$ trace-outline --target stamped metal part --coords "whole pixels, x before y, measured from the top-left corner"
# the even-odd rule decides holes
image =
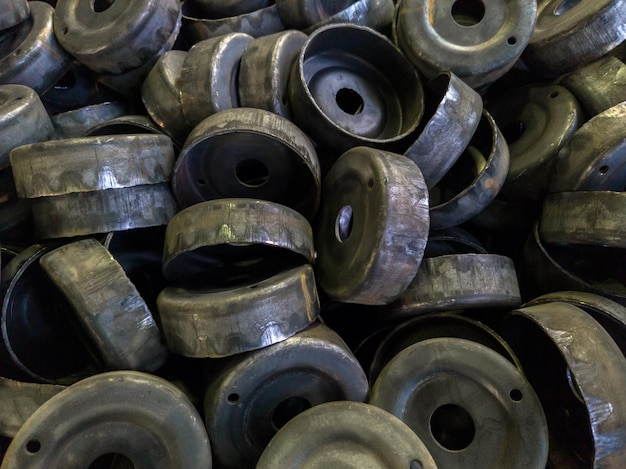
[[[318,316],[320,307],[312,267],[307,264],[287,270],[266,278],[256,278],[242,279],[235,284],[211,289],[189,289],[169,287],[162,291],[158,300],[161,325],[169,350],[185,356],[218,358],[258,349],[284,340],[310,325]]]
[[[425,97],[426,115],[429,119],[419,127],[419,135],[404,153],[408,157],[418,165],[430,190],[451,168],[468,145],[478,126],[482,112],[482,99],[480,95],[461,80],[450,72],[443,72],[427,83]]]
[[[9,154],[12,149],[19,146],[35,142],[50,140],[57,136],[49,116],[36,92],[31,88],[21,85],[0,85],[0,170],[4,169],[9,166]]]
[[[394,0],[358,0],[353,2],[350,6],[336,13],[309,27],[304,29],[305,34],[312,34],[315,30],[327,25],[347,23],[365,26],[369,27],[380,32],[387,33],[391,28],[394,10]]]
[[[336,0],[332,1],[324,0],[315,0],[311,1],[303,0],[277,0],[276,4],[279,16],[283,22],[287,27],[301,30],[314,25],[340,12],[349,6],[355,3],[355,0]]]
[[[174,467],[212,468],[211,447],[200,416],[181,390],[163,379],[142,372],[120,371],[100,374],[78,382],[51,398],[32,414],[13,440],[0,467],[4,469],[14,469],[26,467],[58,469],[70,467],[102,467],[116,462],[115,467],[133,467],[137,469],[166,469]]]
[[[12,27],[0,32],[0,84],[21,84],[33,88],[38,94],[42,94],[50,88],[65,74],[74,60],[61,46],[57,40],[53,31],[53,17],[55,10],[48,4],[42,1],[29,1],[30,15],[28,19]],[[7,7],[3,4],[3,16]]]
[[[149,371],[155,371],[163,364],[167,356],[167,351],[161,340],[160,332],[145,302],[120,265],[105,247],[94,239],[86,239],[62,246],[43,255],[40,260],[42,268],[71,304],[82,327],[107,367],[111,369],[131,369]]]
[[[241,59],[238,81],[239,102],[241,106],[262,109],[273,112],[290,120],[291,116],[288,100],[288,80],[291,68],[298,56],[307,37],[302,31],[290,30],[254,39],[245,50]]]
[[[428,77],[432,77],[443,70],[450,70],[475,89],[496,80],[509,70],[520,56],[531,37],[536,22],[537,4],[535,0],[502,0],[487,2],[476,0],[446,0],[434,2],[425,0],[403,0],[398,3],[394,24],[396,42],[415,66]]]
[[[538,398],[530,384],[517,368],[499,353],[479,343],[457,338],[437,338],[422,341],[408,347],[393,358],[382,371],[374,384],[369,402],[390,412],[405,422],[424,443],[439,466],[449,468],[497,468],[506,466],[511,468],[544,467],[548,456],[548,431],[545,417]]]
[[[237,79],[241,58],[245,50],[253,38],[249,35],[241,33],[233,33],[201,41],[193,45],[184,60],[179,79],[180,97],[183,114],[188,125],[193,128],[208,116],[224,110],[239,107],[239,101],[237,89]]]
[[[216,19],[240,15],[258,10],[269,6],[275,2],[271,0],[194,0],[194,5],[205,14],[207,18],[216,18]]]
[[[488,252],[481,242],[473,235],[467,231],[459,227],[455,227],[444,230],[431,230],[428,236],[428,240],[424,254],[425,258],[447,255],[472,253],[477,254],[487,254]]]
[[[122,74],[143,65],[153,59],[180,26],[180,3],[176,0],[116,0],[112,2],[104,0],[89,2],[77,0],[62,0],[57,3],[54,20],[54,30],[62,46],[82,63],[97,73],[108,74]]]
[[[181,206],[186,207],[210,199],[237,197],[262,199],[291,207],[311,220],[317,211],[320,199],[321,173],[316,151],[311,141],[299,128],[285,118],[265,110],[249,108],[238,108],[224,111],[210,116],[200,123],[189,135],[174,167],[173,190]]]
[[[317,30],[309,37],[292,69],[289,81],[289,102],[296,122],[317,142],[326,146],[339,154],[355,146],[364,145],[391,150],[405,151],[410,136],[414,134],[423,112],[423,91],[416,71],[401,53],[386,37],[366,27],[348,24],[326,26]]]
[[[626,142],[624,135],[623,123],[626,116],[626,102],[623,102],[593,117],[583,125],[572,135],[559,152],[553,166],[548,188],[550,192],[583,191],[620,191],[624,190],[626,178],[626,164],[622,156],[626,148]]]
[[[502,333],[518,355],[529,379],[542,402],[550,431],[550,447],[549,462],[552,467],[622,467],[626,462],[626,396],[623,391],[626,384],[626,360],[607,332],[590,315],[569,303],[552,302],[545,304],[527,307],[514,311]]]
[[[322,203],[315,230],[315,244],[318,251],[317,272],[319,285],[333,300],[364,304],[387,304],[399,297],[407,287],[417,272],[423,257],[429,230],[428,203],[428,192],[419,168],[410,160],[403,156],[367,147],[356,147],[343,154],[332,167],[324,182]]]
[[[29,2],[26,0],[8,0],[3,2],[3,10],[2,15],[0,18],[0,31],[5,30],[22,22],[28,19],[30,12]]]
[[[128,104],[120,101],[112,101],[85,106],[81,108],[68,111],[57,114],[51,117],[55,129],[59,137],[63,139],[81,137],[93,127],[99,124],[121,116],[129,114]]]
[[[162,130],[146,115],[125,115],[97,124],[85,133],[84,137],[123,135],[146,134],[163,134]]]
[[[223,283],[231,274],[235,278],[257,272],[275,271],[277,265],[299,266],[304,261],[313,262],[315,256],[311,226],[301,214],[285,206],[266,201],[251,199],[216,199],[191,206],[178,213],[167,226],[163,256],[163,271],[167,279],[173,282],[184,277],[191,278],[198,275],[206,282],[213,277]]]
[[[591,2],[576,0],[547,0],[539,3],[536,26],[523,56],[524,63],[541,74],[551,76],[560,74],[590,63],[606,54],[626,39],[626,3],[622,0],[602,0]]]
[[[436,465],[429,452],[422,442],[401,420],[389,413],[369,404],[354,402],[332,402],[318,405],[293,418],[272,439],[256,465],[256,469],[267,469],[285,466],[293,468],[316,467],[363,467],[383,469],[436,469]]]
[[[431,229],[444,229],[456,226],[470,219],[490,204],[495,198],[504,184],[509,167],[509,152],[507,144],[500,130],[488,111],[484,110],[477,129],[469,145],[461,156],[439,183],[430,190],[430,205]]]
[[[487,108],[502,132],[508,145],[510,156],[510,165],[506,180],[499,195],[507,201],[541,201],[546,193],[549,173],[558,152],[584,121],[583,112],[573,94],[564,87],[556,85],[531,85],[508,92],[489,101]]]
[[[213,446],[215,462],[225,468],[252,467],[276,432],[293,417],[305,410],[325,402],[343,400],[363,402],[367,397],[368,383],[361,366],[337,334],[322,324],[317,323],[286,340],[262,349],[228,358],[211,378],[205,397],[204,405],[206,426]]]

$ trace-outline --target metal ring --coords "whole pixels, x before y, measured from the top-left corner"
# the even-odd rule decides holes
[[[151,134],[162,135],[162,130],[146,115],[125,115],[97,124],[91,128],[85,133],[84,137],[123,135]]]
[[[113,101],[90,105],[57,114],[51,117],[52,122],[60,139],[75,138],[81,137],[93,127],[103,122],[129,114],[129,110],[126,103],[119,101]]]

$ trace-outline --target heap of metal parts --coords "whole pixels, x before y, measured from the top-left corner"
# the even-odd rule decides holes
[[[135,468],[460,468],[626,468],[626,68],[626,0],[185,0],[0,0],[0,469]]]

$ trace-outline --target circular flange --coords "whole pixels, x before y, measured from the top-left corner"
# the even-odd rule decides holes
[[[531,37],[536,21],[537,5],[534,0],[504,0],[485,2],[478,0],[442,0],[435,2],[424,0],[402,0],[397,6],[394,26],[396,42],[415,66],[426,75],[431,77],[443,70],[450,70],[471,86],[477,88],[495,81],[510,69],[521,55]]]
[[[314,255],[312,227],[303,216],[289,208],[272,202],[250,199],[216,199],[191,206],[177,214],[168,224],[163,255],[163,273],[172,282],[182,278],[190,279],[198,275],[206,285],[211,280],[219,279],[221,283],[257,272],[277,271],[278,266],[294,266],[302,264],[303,260],[313,263]]]
[[[93,127],[99,124],[121,116],[127,115],[129,111],[127,104],[120,101],[112,101],[86,106],[80,108],[57,114],[51,117],[55,129],[60,139],[64,139],[81,137]]]
[[[124,466],[139,469],[168,469],[173,467],[198,468],[212,468],[210,444],[200,416],[182,392],[170,383],[158,377],[139,372],[121,371],[100,374],[78,382],[50,399],[31,415],[13,440],[2,463],[2,469],[33,468],[58,469],[72,467],[88,467],[97,461],[104,464],[116,461]]]
[[[427,189],[419,168],[406,157],[366,147],[356,147],[345,153],[335,163],[324,181],[322,203],[315,232],[315,242],[318,252],[317,272],[319,284],[331,298],[339,301],[366,304],[387,304],[399,297],[413,279],[420,265],[426,244],[429,226]]]
[[[391,150],[404,150],[408,139],[415,132],[423,111],[423,90],[415,70],[411,65],[386,37],[366,27],[346,24],[323,27],[317,30],[309,37],[292,69],[289,81],[289,102],[296,122],[317,142],[340,153],[359,145],[371,146]]]
[[[3,12],[0,18],[0,32],[25,21],[29,17],[30,13],[29,1],[25,0],[9,0],[4,2],[3,3]]]
[[[302,468],[309,467],[356,467],[376,469],[436,469],[436,465],[428,450],[417,436],[401,420],[389,413],[369,404],[353,402],[332,402],[318,405],[296,416],[285,425],[270,442],[256,466],[257,469],[272,469],[278,467]]]
[[[174,193],[183,208],[208,200],[220,198],[257,198],[285,205],[301,213],[309,220],[313,218],[319,205],[321,180],[321,172],[316,151],[311,141],[300,129],[285,118],[265,110],[248,108],[239,108],[223,111],[208,117],[190,133],[175,165],[172,185]]]
[[[358,362],[337,334],[325,326],[318,323],[284,341],[259,350],[231,357],[222,363],[220,370],[212,376],[206,392],[204,404],[206,425],[214,450],[215,461],[225,468],[252,467],[276,432],[288,421],[302,411],[325,402],[341,400],[364,401],[368,391],[368,384],[364,373]]]
[[[319,22],[308,27],[303,30],[308,35],[312,34],[315,30],[328,25],[335,24],[343,24],[347,23],[352,24],[366,26],[383,33],[388,32],[391,28],[394,10],[394,0],[355,0],[351,5],[336,13],[323,19]],[[328,4],[329,2],[325,0],[317,0]],[[334,4],[341,0],[335,0]],[[327,9],[332,12],[333,8]]]
[[[374,384],[369,402],[391,412],[405,422],[425,444],[440,467],[451,468],[495,468],[508,467],[512,468],[545,467],[548,453],[548,431],[545,417],[538,398],[531,386],[518,369],[497,352],[478,343],[458,338],[436,338],[423,341],[408,347],[393,358],[382,371]]]
[[[170,287],[162,291],[157,302],[163,332],[169,349],[174,352],[185,356],[218,358],[261,348],[282,341],[308,326],[318,317],[320,307],[312,267],[307,264],[287,270],[266,278],[254,278],[239,282],[235,285],[221,288],[194,290]]]

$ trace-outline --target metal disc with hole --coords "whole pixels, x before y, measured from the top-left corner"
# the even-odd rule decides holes
[[[480,344],[459,338],[436,338],[423,341],[408,347],[393,358],[382,371],[374,384],[369,402],[390,412],[405,422],[424,443],[438,466],[448,468],[510,468],[545,467],[548,454],[548,428],[540,402],[531,385],[517,368],[497,352]]]
[[[271,469],[279,467],[304,468],[358,467],[376,469],[436,469],[437,466],[429,452],[420,439],[400,419],[385,411],[369,404],[354,402],[333,402],[318,405],[293,418],[281,429],[271,441],[256,465],[256,469]]]
[[[567,303],[553,302],[548,304],[526,307],[513,312],[502,333],[519,356],[529,380],[540,398],[551,430],[549,465],[555,467],[623,467],[626,461],[626,360],[607,332],[589,315],[579,308]]]
[[[124,369],[150,371],[155,371],[162,365],[167,357],[167,351],[161,340],[160,331],[147,305],[120,265],[106,248],[94,239],[86,239],[62,246],[43,255],[40,260],[41,267],[70,303],[83,329],[91,341],[92,345],[109,369]]]
[[[129,111],[127,103],[120,101],[111,101],[98,104],[90,105],[57,114],[51,117],[55,129],[60,139],[64,139],[81,137],[93,127],[103,122],[122,116],[127,115]]]
[[[337,334],[322,324],[318,323],[284,341],[259,350],[231,357],[222,363],[219,370],[211,376],[205,397],[204,405],[206,425],[214,450],[215,462],[225,468],[252,467],[276,432],[293,417],[307,409],[325,402],[346,400],[362,402],[367,398],[368,384],[361,366]]]
[[[359,145],[371,146],[391,150],[403,151],[417,127],[423,112],[423,91],[416,71],[401,53],[386,37],[366,27],[347,24],[325,26],[313,32],[305,44],[296,63],[292,68],[289,84],[289,102],[296,122],[317,142],[340,153]]]
[[[394,4],[393,0],[356,0],[349,6],[333,15],[326,17],[316,24],[308,27],[303,30],[308,35],[312,34],[315,30],[328,25],[335,24],[343,24],[347,23],[364,26],[368,27],[380,32],[385,33],[390,30],[393,17],[394,8]]]
[[[489,205],[495,198],[504,184],[509,167],[509,152],[507,144],[500,130],[491,115],[484,109],[479,125],[466,150],[439,183],[430,190],[431,209],[430,213],[432,229],[444,229],[456,226],[472,218]]]
[[[189,289],[170,287],[163,290],[158,298],[158,307],[162,330],[169,349],[175,353],[190,357],[205,357],[218,358],[258,349],[284,340],[305,328],[317,319],[320,307],[312,267],[307,264],[264,278],[243,278],[228,285],[219,286],[212,289]]]
[[[0,32],[0,84],[21,84],[34,89],[38,94],[42,95],[56,83],[67,71],[71,66],[73,59],[58,42],[53,30],[53,18],[55,14],[55,9],[43,1],[29,1],[30,15],[26,20],[12,27]],[[3,4],[3,16],[7,7]]]
[[[131,467],[137,469],[212,468],[211,449],[201,418],[182,391],[163,379],[140,372],[121,371],[100,374],[83,380],[54,396],[33,413],[13,440],[1,465],[1,469],[34,468],[58,469],[72,467]]]
[[[443,72],[426,84],[429,92],[425,93],[426,113],[429,117],[426,123],[420,125],[420,134],[404,153],[408,157],[418,165],[429,188],[433,187],[451,168],[470,142],[479,124],[482,111],[482,99],[480,95],[452,73],[448,72]]]
[[[28,19],[30,12],[29,2],[26,0],[9,0],[3,3],[3,13],[0,19],[0,32],[18,24]]]
[[[623,102],[593,117],[578,129],[569,139],[559,152],[553,167],[548,188],[549,192],[584,191],[622,191],[625,185],[626,177],[626,166],[622,156],[626,146],[626,142],[623,137],[623,123],[626,116],[626,102]]]
[[[366,147],[356,147],[343,154],[333,166],[324,181],[322,203],[315,232],[315,244],[318,251],[317,274],[319,285],[333,300],[363,304],[387,304],[399,297],[415,276],[421,263],[428,235],[429,226],[427,189],[419,168],[410,160],[403,156]]]
[[[242,55],[253,38],[249,35],[242,33],[233,33],[204,40],[194,44],[188,52],[184,60],[178,83],[183,114],[189,127],[194,128],[205,118],[220,111],[239,107],[239,100],[237,90],[237,76]]]
[[[510,157],[510,165],[506,180],[499,195],[508,201],[541,201],[545,195],[550,170],[558,152],[584,121],[583,112],[575,96],[564,87],[556,85],[532,85],[508,91],[505,95],[493,98],[487,107],[507,141]]]
[[[54,21],[54,31],[62,46],[78,60],[96,73],[117,75],[138,68],[155,57],[168,42],[172,33],[180,28],[180,3],[176,0],[116,0],[112,2],[101,0],[86,3],[78,0],[66,0],[56,5]]]
[[[396,42],[415,66],[427,76],[431,77],[443,70],[450,70],[474,88],[489,84],[505,74],[514,64],[522,53],[531,37],[536,21],[537,6],[535,1],[521,0],[502,0],[487,2],[476,0],[464,1],[446,0],[434,2],[425,0],[402,0],[397,7],[394,26]]]
[[[163,256],[163,273],[172,282],[199,274],[204,281],[213,278],[221,283],[229,278],[229,274],[235,278],[255,272],[276,271],[278,265],[297,266],[304,261],[312,263],[315,257],[312,228],[303,216],[290,208],[270,202],[252,199],[216,199],[191,206],[177,214],[167,226]]]
[[[208,200],[223,198],[248,198],[261,199],[285,205],[301,213],[309,220],[313,218],[319,205],[321,180],[321,171],[315,148],[307,136],[300,129],[285,118],[265,110],[248,108],[238,108],[220,112],[207,118],[190,133],[175,165],[172,185],[174,192],[182,208]]]
[[[242,55],[238,79],[239,104],[243,107],[247,107],[267,110],[286,118],[290,120],[291,116],[288,100],[288,79],[291,68],[298,56],[307,37],[303,32],[294,30],[290,30],[254,39],[248,46]]]

